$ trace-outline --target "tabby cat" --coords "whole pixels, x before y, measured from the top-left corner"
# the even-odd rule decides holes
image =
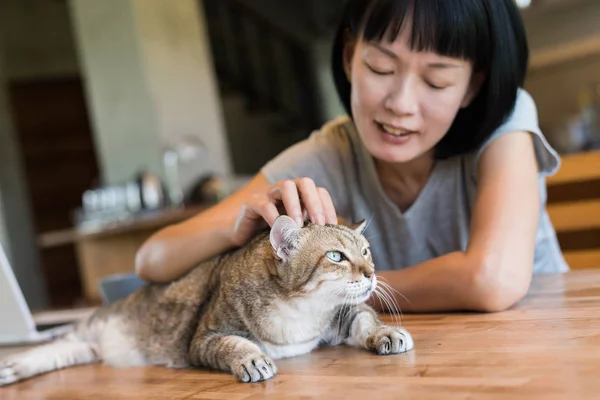
[[[61,368],[102,361],[109,365],[118,367],[156,365],[178,368],[201,366],[230,372],[243,382],[255,382],[271,378],[278,372],[274,359],[307,354],[320,345],[337,345],[342,343],[365,348],[379,355],[400,353],[413,349],[413,338],[404,328],[383,325],[372,308],[364,303],[376,289],[377,281],[367,239],[363,236],[364,222],[353,226],[308,224],[302,227],[285,215],[277,218],[271,230],[261,233],[245,246],[221,255],[201,264],[179,279],[170,283],[148,284],[124,299],[100,308],[88,318],[74,324],[72,330],[61,338],[0,362],[0,386],[5,385]]]

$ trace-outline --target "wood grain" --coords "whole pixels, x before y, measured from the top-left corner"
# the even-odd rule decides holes
[[[600,264],[600,249],[598,250],[591,250],[569,251],[564,252],[564,256],[566,261],[569,265],[575,265],[579,268],[586,269],[597,268]]]
[[[600,228],[600,199],[596,200],[589,200],[577,201],[565,203],[551,204],[547,206],[549,216],[554,225],[556,230],[563,231],[573,231]]]
[[[548,193],[547,212],[556,232],[562,250],[568,263],[572,269],[588,269],[600,266],[600,151],[597,150],[569,155],[563,155],[561,167],[558,172],[547,179]]]
[[[600,269],[534,278],[529,295],[513,310],[492,314],[462,313],[404,315],[404,324],[415,337],[415,350],[400,356],[375,356],[361,350],[344,347],[321,349],[309,355],[278,361],[279,373],[273,380],[252,385],[238,383],[231,375],[203,370],[173,370],[155,367],[119,370],[99,365],[78,367],[48,374],[0,390],[2,399],[207,399],[253,400],[258,399],[446,399],[532,399],[596,399],[600,390],[600,381],[597,377],[600,363]]]
[[[558,172],[554,175],[547,178],[548,185],[554,185],[564,183],[592,180],[600,178],[600,150],[596,150],[592,151],[584,152],[568,155],[561,155],[561,166]]]

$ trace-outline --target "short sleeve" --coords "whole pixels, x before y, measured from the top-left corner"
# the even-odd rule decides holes
[[[349,152],[349,140],[339,122],[333,121],[319,130],[314,132],[307,138],[286,149],[263,166],[260,172],[272,183],[282,180],[307,177],[313,179],[317,187],[324,187],[329,193],[336,209],[344,206],[347,198],[344,191],[345,186],[344,163]]]
[[[539,128],[537,109],[535,102],[529,93],[523,89],[519,89],[515,106],[513,111],[506,121],[501,125],[483,145],[479,150],[478,155],[495,139],[506,133],[513,131],[524,131],[529,132],[533,135],[534,141],[534,146],[539,170],[541,174],[546,176],[554,174],[560,168],[560,158],[556,150],[552,148]]]

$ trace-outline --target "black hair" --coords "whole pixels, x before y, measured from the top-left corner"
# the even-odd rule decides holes
[[[332,52],[332,69],[334,81],[340,99],[348,115],[352,117],[350,102],[351,85],[344,71],[344,48],[348,40],[361,38],[366,41],[394,41],[400,32],[406,20],[412,19],[411,49],[418,51],[432,51],[441,55],[469,60],[473,65],[473,71],[485,73],[485,79],[478,93],[469,106],[460,110],[448,132],[436,146],[436,158],[445,158],[475,150],[487,140],[490,136],[506,119],[514,108],[519,87],[523,86],[528,64],[528,48],[524,26],[518,9],[513,0],[348,0],[334,42]]]

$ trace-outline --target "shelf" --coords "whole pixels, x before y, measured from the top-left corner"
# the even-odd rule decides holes
[[[600,55],[600,35],[596,35],[583,38],[576,41],[557,45],[553,48],[532,53],[529,66],[529,72],[533,72],[553,66],[581,59],[595,55]]]
[[[549,185],[554,185],[575,182],[588,181],[600,179],[600,150],[595,150],[565,155],[561,155],[562,164],[560,169],[555,176],[548,177],[547,181]]]

